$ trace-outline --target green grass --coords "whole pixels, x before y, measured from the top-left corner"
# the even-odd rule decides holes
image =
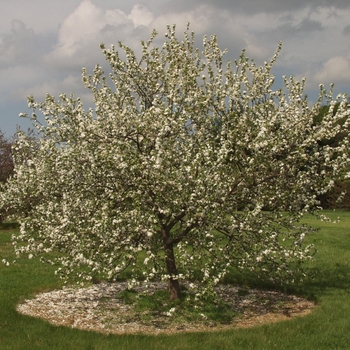
[[[337,224],[320,222],[310,215],[303,220],[316,227],[320,227],[320,231],[311,233],[307,240],[316,245],[318,252],[313,261],[305,267],[312,276],[292,288],[295,293],[312,296],[317,300],[318,306],[312,313],[305,317],[256,327],[251,329],[234,329],[229,331],[150,336],[142,335],[105,335],[63,327],[52,326],[48,322],[18,314],[15,309],[17,303],[41,291],[59,288],[62,284],[53,273],[53,268],[34,260],[20,259],[17,264],[8,267],[0,263],[0,349],[134,349],[199,349],[203,350],[238,349],[281,349],[285,350],[290,349],[350,349],[350,212],[328,212],[332,218],[341,217],[341,222]],[[16,227],[7,227],[0,231],[0,262],[3,258],[14,259],[10,238]],[[243,294],[246,284],[260,285],[252,277],[242,275],[240,279]],[[153,301],[146,298],[140,302],[139,308],[148,307]]]
[[[169,295],[167,290],[162,290],[156,291],[150,295],[143,293],[138,293],[133,290],[124,290],[117,295],[118,298],[123,300],[125,304],[132,304],[134,309],[143,321],[152,320],[153,316],[163,316],[163,322],[172,327],[179,323],[193,322],[204,324],[211,322],[218,324],[230,324],[235,316],[236,316],[229,306],[222,301],[212,299],[210,300],[206,299],[199,307],[198,302],[196,308],[193,307],[194,303],[194,295],[189,295],[187,289],[183,286],[181,296],[178,300],[169,300]],[[171,318],[164,316],[169,310],[174,308],[176,311]],[[206,316],[203,320],[203,314]]]

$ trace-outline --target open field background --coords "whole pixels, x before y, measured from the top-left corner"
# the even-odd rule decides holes
[[[341,221],[336,224],[317,221],[315,217],[307,216],[303,221],[321,229],[309,235],[308,240],[316,245],[318,252],[313,261],[306,266],[313,277],[308,277],[303,283],[293,286],[291,292],[307,296],[317,301],[317,306],[311,314],[305,317],[256,327],[249,329],[234,329],[227,331],[217,332],[153,336],[135,335],[110,336],[63,327],[52,326],[48,322],[18,314],[15,310],[16,304],[40,292],[60,288],[62,284],[53,273],[54,268],[42,264],[37,260],[20,259],[16,265],[7,266],[0,264],[0,349],[142,349],[199,349],[203,350],[240,349],[309,349],[350,349],[350,212],[327,212],[333,220],[340,216]],[[0,259],[14,260],[14,255],[10,239],[16,229],[5,226],[0,232]],[[250,276],[242,275],[236,281],[246,286],[263,287]]]

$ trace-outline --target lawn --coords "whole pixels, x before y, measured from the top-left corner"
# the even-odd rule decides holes
[[[223,349],[309,349],[350,349],[350,265],[350,212],[327,212],[334,219],[341,216],[341,221],[336,224],[317,221],[315,217],[307,216],[304,221],[321,229],[309,235],[308,240],[316,245],[318,252],[313,261],[306,266],[310,276],[304,282],[293,287],[293,292],[311,297],[317,301],[317,308],[306,317],[255,327],[251,329],[233,329],[229,331],[185,334],[148,336],[144,335],[105,335],[63,327],[56,327],[42,320],[20,315],[15,310],[16,304],[24,299],[34,295],[38,292],[61,287],[62,284],[53,273],[53,268],[42,264],[36,260],[20,259],[17,264],[8,266],[0,263],[0,349],[123,349],[127,350],[140,349],[199,349],[203,350],[212,349],[218,350]],[[10,227],[0,230],[0,261],[4,258],[13,260],[14,256],[10,240],[14,229]]]

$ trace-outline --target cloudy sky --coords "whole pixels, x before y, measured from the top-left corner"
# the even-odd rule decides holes
[[[27,127],[29,123],[17,115],[22,112],[28,112],[26,100],[28,95],[33,95],[37,101],[43,101],[47,92],[54,95],[73,92],[87,101],[89,92],[81,84],[81,68],[86,67],[90,72],[96,64],[106,64],[99,45],[103,41],[106,45],[115,44],[120,40],[136,49],[141,39],[148,39],[153,28],[157,29],[161,36],[165,34],[167,24],[176,24],[179,34],[184,30],[187,22],[191,22],[191,28],[196,34],[199,44],[204,35],[217,34],[221,48],[230,50],[227,57],[232,60],[237,59],[242,49],[246,49],[248,56],[259,63],[272,57],[279,41],[283,41],[283,48],[274,72],[277,78],[283,75],[293,75],[299,78],[306,77],[308,94],[311,100],[316,97],[319,83],[329,84],[334,82],[337,92],[350,92],[350,0],[143,0],[0,0],[1,19],[0,24],[0,128],[9,136],[15,132],[16,126]]]

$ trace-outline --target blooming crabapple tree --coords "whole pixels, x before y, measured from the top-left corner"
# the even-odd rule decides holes
[[[9,177],[13,172],[13,162],[11,154],[12,142],[13,141],[5,137],[4,133],[0,130],[0,184],[6,182]],[[2,215],[4,214],[0,209],[0,226],[2,223]]]
[[[271,72],[281,46],[270,61],[258,66],[243,54],[235,63],[224,64],[224,52],[219,48],[216,37],[204,38],[202,52],[194,46],[194,34],[186,30],[181,40],[176,37],[175,26],[169,27],[162,48],[154,45],[155,31],[147,42],[142,42],[140,57],[129,47],[119,43],[119,49],[101,46],[111,68],[110,83],[99,65],[91,76],[83,69],[83,83],[93,93],[95,108],[85,111],[79,97],[61,95],[57,101],[49,94],[42,104],[29,97],[29,106],[33,109],[32,120],[39,136],[36,141],[21,134],[15,147],[15,176],[8,182],[1,195],[2,206],[10,206],[20,213],[21,230],[15,241],[16,252],[34,256],[57,251],[58,272],[66,276],[73,275],[90,280],[95,273],[113,281],[127,268],[132,275],[130,282],[160,279],[167,281],[170,299],[180,298],[180,281],[188,281],[188,288],[198,296],[213,290],[232,267],[248,269],[277,281],[292,281],[297,275],[299,264],[313,255],[313,248],[302,243],[309,228],[298,224],[301,215],[318,207],[317,196],[331,189],[334,180],[348,164],[347,138],[335,147],[321,146],[319,140],[333,137],[341,127],[337,120],[348,116],[345,96],[340,96],[334,101],[321,85],[318,102],[310,107],[303,93],[305,80],[297,81],[293,78],[284,78],[284,89],[273,90],[274,77]],[[317,124],[313,123],[324,97],[331,98],[329,113]],[[37,110],[45,116],[45,124],[39,124]],[[334,116],[333,107],[338,100],[340,104]]]

